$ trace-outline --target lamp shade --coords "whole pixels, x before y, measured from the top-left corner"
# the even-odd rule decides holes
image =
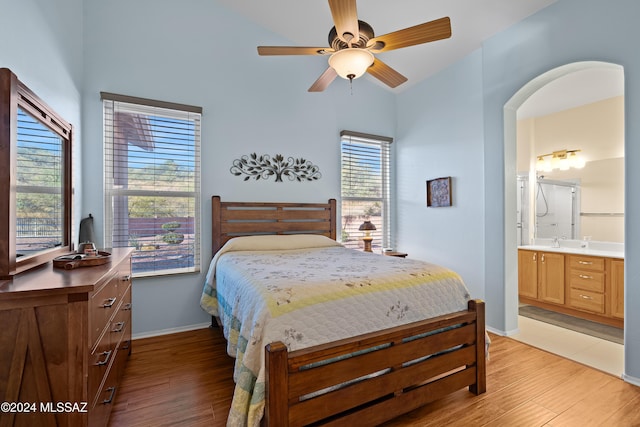
[[[585,160],[576,152],[571,152],[568,157],[568,160],[571,167],[579,169],[583,168],[585,165]]]
[[[372,221],[364,221],[363,224],[360,225],[359,230],[362,231],[371,231],[376,230],[376,229],[375,225],[370,222]]]
[[[328,60],[329,64],[336,72],[342,78],[351,80],[362,76],[366,71],[374,62],[374,57],[372,53],[367,50],[358,48],[346,48],[333,53]]]

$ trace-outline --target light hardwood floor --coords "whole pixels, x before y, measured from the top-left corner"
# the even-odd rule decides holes
[[[491,355],[487,365],[487,393],[476,397],[465,389],[387,423],[386,427],[413,426],[609,426],[613,427],[640,426],[640,389],[615,377],[511,339],[492,335]],[[219,330],[204,329],[134,341],[132,354],[116,399],[109,426],[224,426],[233,390],[232,372],[233,360],[226,355],[224,340]]]

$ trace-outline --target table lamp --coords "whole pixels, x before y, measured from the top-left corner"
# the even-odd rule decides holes
[[[373,239],[371,235],[371,231],[376,230],[376,226],[370,222],[372,221],[367,220],[360,225],[359,230],[361,231],[365,231],[365,236],[363,237],[364,245],[364,251],[368,252],[372,252],[371,244]]]

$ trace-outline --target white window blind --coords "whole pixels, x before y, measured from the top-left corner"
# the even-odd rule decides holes
[[[391,226],[390,146],[393,138],[358,133],[349,131],[341,131],[341,241],[346,247],[359,248],[363,246],[362,238],[364,234],[358,229],[365,220],[369,220],[375,225],[376,230],[372,232],[372,247],[374,252],[378,252],[387,247],[392,247]]]
[[[133,275],[137,277],[200,271],[200,134],[201,108],[112,94],[102,93],[104,115],[105,225],[105,247],[136,247],[132,260]]]

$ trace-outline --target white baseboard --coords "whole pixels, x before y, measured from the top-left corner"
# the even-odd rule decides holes
[[[506,331],[505,336],[509,337],[519,333],[520,332],[519,328],[517,328],[512,330]]]
[[[623,372],[622,377],[622,378],[624,381],[636,386],[640,387],[640,378],[633,377],[625,374]]]
[[[505,331],[499,330],[489,326],[485,326],[486,331],[493,334],[500,336],[506,336],[506,335]]]
[[[493,328],[489,326],[485,326],[486,330],[491,333],[496,335],[503,336],[511,336],[518,333],[519,329],[517,328],[513,330],[505,331]]]
[[[147,338],[183,332],[207,328],[211,325],[210,321],[209,323],[204,323],[184,326],[176,328],[172,328],[154,331],[132,334],[132,340]]]

